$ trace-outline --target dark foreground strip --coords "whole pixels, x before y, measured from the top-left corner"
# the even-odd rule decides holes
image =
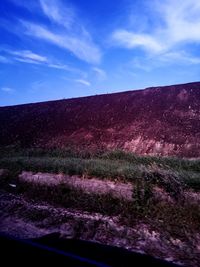
[[[21,240],[3,235],[0,236],[1,244],[1,260],[6,260],[7,265],[13,263],[27,266],[29,265],[45,263],[45,265],[50,262],[50,265],[55,264],[55,266],[84,267],[113,267],[117,266],[124,267],[150,266],[159,267],[178,267],[176,265],[142,254],[131,252],[124,249],[102,245],[96,243],[73,239],[69,240],[59,238],[59,234],[54,233],[37,239]]]
[[[49,263],[53,263],[55,259],[56,260],[56,264],[60,262],[61,260],[61,263],[65,263],[69,264],[66,266],[85,266],[90,267],[94,266],[101,267],[110,267],[109,265],[99,262],[83,257],[81,257],[75,254],[71,253],[67,251],[63,251],[59,249],[35,242],[31,240],[23,240],[8,236],[1,236],[1,247],[3,247],[3,252],[9,242],[9,250],[5,251],[8,256],[8,261],[13,259],[13,262],[18,263],[18,258],[21,258],[21,263],[25,263],[23,262],[27,260],[32,264],[32,261],[36,260],[35,259],[26,257],[30,254],[37,257],[38,261],[41,260],[46,259]],[[24,255],[24,259],[22,258],[22,254]]]

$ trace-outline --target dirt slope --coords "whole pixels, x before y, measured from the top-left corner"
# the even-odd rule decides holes
[[[200,82],[186,84],[162,87],[148,88],[144,90],[131,91],[119,93],[47,102],[6,107],[0,107],[0,146],[8,145],[17,143],[26,147],[36,146],[43,147],[62,147],[69,146],[81,149],[87,149],[91,150],[102,149],[114,149],[118,148],[135,152],[139,154],[168,155],[173,155],[189,157],[200,157]]]

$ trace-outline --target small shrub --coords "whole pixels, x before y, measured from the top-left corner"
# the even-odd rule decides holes
[[[185,188],[185,185],[181,176],[177,173],[173,171],[173,172],[170,170],[164,170],[158,167],[157,165],[153,164],[148,170],[146,174],[151,182],[151,184],[155,184],[161,187],[174,198],[174,199],[179,200],[182,198],[183,189]]]

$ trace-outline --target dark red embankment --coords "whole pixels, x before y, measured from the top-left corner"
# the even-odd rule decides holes
[[[162,87],[148,88],[144,90],[131,91],[119,93],[47,102],[6,107],[0,107],[0,146],[15,144],[17,143],[26,147],[36,146],[45,147],[67,147],[71,146],[80,149],[87,149],[91,150],[102,149],[114,149],[118,148],[135,152],[139,154],[172,155],[191,157],[200,157],[200,82],[186,84]]]

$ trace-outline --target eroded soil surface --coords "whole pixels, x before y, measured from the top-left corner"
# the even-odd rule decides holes
[[[155,257],[182,264],[186,266],[198,266],[200,259],[200,234],[196,233],[185,242],[171,237],[164,232],[155,231],[153,224],[149,224],[143,221],[139,221],[131,227],[126,226],[121,223],[118,216],[114,217],[104,216],[98,213],[91,213],[73,209],[68,209],[50,205],[48,203],[33,201],[22,196],[4,191],[0,191],[0,232],[6,233],[16,237],[25,238],[32,238],[55,232],[60,232],[61,237],[87,240],[120,247],[139,252],[146,253]]]
[[[24,181],[34,183],[38,183],[42,185],[48,184],[49,185],[54,185],[65,184],[73,188],[78,188],[83,190],[87,193],[102,194],[111,194],[115,197],[122,198],[129,200],[133,199],[132,198],[132,184],[130,183],[115,182],[107,180],[105,180],[94,178],[85,178],[76,176],[72,176],[60,174],[40,173],[27,172],[23,171],[19,177],[22,181]]]

